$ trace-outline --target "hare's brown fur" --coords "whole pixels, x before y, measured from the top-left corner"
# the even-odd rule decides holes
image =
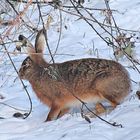
[[[56,119],[61,116],[68,112],[70,107],[81,103],[78,99],[87,102],[100,103],[105,100],[109,102],[114,107],[122,102],[125,97],[127,96],[130,91],[130,80],[127,72],[124,67],[120,64],[114,61],[110,60],[90,58],[69,61],[62,63],[48,64],[43,58],[43,46],[45,41],[42,29],[38,34],[36,40],[36,46],[35,44],[36,52],[34,48],[28,52],[29,56],[24,61],[19,71],[19,76],[23,79],[28,80],[32,86],[33,89],[40,100],[51,108],[48,116],[46,120],[48,121],[51,120]],[[35,52],[37,54],[30,54]]]

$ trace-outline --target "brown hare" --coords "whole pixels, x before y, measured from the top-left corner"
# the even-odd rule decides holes
[[[50,111],[46,120],[47,121],[53,120],[58,118],[62,116],[69,111],[70,108],[75,106],[81,104],[79,100],[80,100],[86,103],[93,103],[98,106],[100,104],[102,108],[101,102],[105,101],[109,102],[113,108],[114,108],[123,101],[124,98],[129,94],[131,87],[130,79],[128,74],[124,67],[120,64],[116,62],[111,60],[90,58],[84,59],[75,60],[59,63],[50,64],[45,61],[43,57],[43,53],[45,44],[45,38],[43,30],[40,30],[37,35],[35,43],[35,48],[30,44],[26,46],[29,55],[23,62],[19,71],[19,77],[22,79],[28,80],[37,96],[40,100],[50,108]],[[18,39],[23,40],[24,38],[21,34]],[[100,114],[100,110],[96,110],[96,114]]]

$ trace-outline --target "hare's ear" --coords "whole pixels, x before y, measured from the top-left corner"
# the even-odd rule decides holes
[[[25,48],[29,56],[33,62],[41,66],[47,65],[46,62],[43,57],[43,54],[45,43],[46,42],[43,30],[40,30],[37,35],[36,37],[35,44],[35,49],[33,46],[28,40],[27,38],[22,35],[19,36],[19,40],[24,44],[22,45],[26,47]]]
[[[32,44],[25,36],[21,35],[20,34],[18,38],[19,40],[22,44],[22,46],[26,52],[27,52],[30,57],[32,57],[32,55],[36,53],[36,52]]]
[[[36,37],[35,44],[35,49],[36,53],[40,53],[41,55],[41,52],[43,56],[43,53],[46,43],[44,32],[43,28],[42,30],[39,31]]]

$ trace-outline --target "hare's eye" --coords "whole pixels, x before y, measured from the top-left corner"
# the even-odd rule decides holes
[[[23,63],[21,67],[21,68],[23,71],[29,68],[31,66],[27,63]]]
[[[25,68],[29,68],[31,66],[27,63],[28,64],[24,65]]]

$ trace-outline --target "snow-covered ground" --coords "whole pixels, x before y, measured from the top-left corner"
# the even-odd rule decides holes
[[[119,124],[122,124],[123,128],[114,127],[104,122],[97,118],[91,118],[91,123],[89,123],[81,117],[80,113],[70,113],[57,120],[45,123],[44,122],[45,118],[46,119],[49,108],[41,103],[37,98],[31,88],[29,84],[25,80],[25,83],[32,99],[33,105],[33,110],[30,116],[26,119],[18,118],[14,118],[13,114],[17,112],[26,113],[30,107],[28,98],[14,70],[7,56],[2,53],[0,55],[0,96],[4,96],[4,99],[0,99],[0,116],[6,119],[0,119],[0,140],[86,140],[140,140],[140,101],[136,95],[136,91],[140,88],[138,83],[140,82],[140,75],[137,71],[132,68],[132,64],[129,60],[124,57],[119,59],[119,62],[123,64],[129,72],[131,79],[136,82],[132,82],[132,91],[125,101],[109,114],[102,115],[101,117],[110,122],[115,122]],[[57,51],[57,55],[54,57],[56,62],[63,62],[69,60],[80,58],[93,57],[97,57],[110,59],[114,59],[113,52],[112,48],[107,46],[104,41],[99,38],[88,24],[84,21],[78,17],[71,15],[62,12],[62,18],[63,20],[61,40]],[[115,10],[113,14],[117,24],[120,28],[138,31],[140,31],[140,0],[129,1],[131,0],[110,0],[110,7]],[[60,14],[58,9],[54,10],[50,10],[51,15],[54,19],[52,21],[48,30],[48,40],[51,47],[52,52],[54,52],[58,41],[60,27],[59,16]],[[105,0],[85,0],[84,6],[87,7],[100,9],[106,7],[104,1]],[[139,40],[140,34],[136,31],[136,37],[138,37],[135,44],[134,52],[134,58],[140,62],[140,44]],[[21,63],[27,55],[11,55],[18,69]],[[103,14],[99,11],[94,10],[93,14],[101,23],[104,18]],[[33,7],[30,7],[31,11],[29,15],[35,22],[37,22],[36,18],[38,18],[33,10],[32,12]],[[11,45],[9,49],[11,51],[15,49],[15,45]],[[49,55],[45,55],[45,57],[48,61],[50,60]],[[96,29],[102,33],[102,31],[98,25]],[[14,107],[18,109],[15,109],[5,105],[6,104]],[[29,36],[26,32],[22,32],[25,36]],[[72,8],[70,11],[76,13]],[[71,2],[66,2],[67,6]],[[102,35],[106,38],[106,33]],[[35,35],[32,41],[34,43]],[[1,27],[0,31],[4,32]],[[45,53],[48,54],[47,48]],[[140,65],[136,65],[140,69]],[[40,26],[41,29],[41,23]]]

